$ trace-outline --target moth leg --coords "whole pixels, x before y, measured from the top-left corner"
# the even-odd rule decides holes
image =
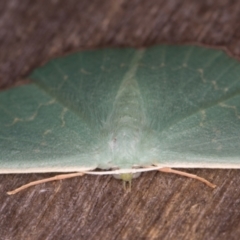
[[[84,174],[84,172],[79,172],[75,173],[72,173],[56,175],[56,176],[39,180],[31,182],[20,187],[15,189],[16,190],[14,190],[7,192],[8,195],[12,195],[17,193],[23,190],[32,186],[33,186],[44,183],[48,182],[53,181],[61,180],[75,177],[79,176],[83,176]]]
[[[130,193],[131,189],[131,182],[132,184],[131,180],[129,181],[124,181],[123,179],[123,187],[125,192],[129,191]]]
[[[191,178],[196,179],[204,183],[210,187],[214,188],[217,186],[213,184],[207,180],[203,178],[193,174],[188,173],[181,171],[180,171],[173,169],[169,168],[165,167],[167,168],[162,168],[158,169],[160,172],[171,173],[177,174],[183,176]]]

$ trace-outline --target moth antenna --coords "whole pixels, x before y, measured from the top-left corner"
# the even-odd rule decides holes
[[[56,181],[66,179],[75,177],[79,176],[83,176],[85,174],[82,172],[78,172],[76,173],[62,174],[54,176],[54,177],[47,178],[31,182],[27,184],[23,185],[22,186],[11,191],[8,191],[7,193],[8,195],[12,195],[17,193],[32,186],[33,186],[44,183],[52,181]]]
[[[165,167],[167,168],[162,168],[158,169],[160,172],[171,173],[177,174],[183,176],[190,178],[192,178],[200,181],[204,183],[210,187],[213,188],[217,187],[215,186],[217,185],[213,184],[204,178],[198,176],[193,174],[188,173],[181,171],[176,170],[171,168],[169,168]]]

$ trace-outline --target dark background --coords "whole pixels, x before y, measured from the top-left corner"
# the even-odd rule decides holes
[[[44,184],[37,186],[13,196],[7,196],[5,192],[27,182],[51,176],[53,174],[24,174],[0,175],[0,238],[11,240],[32,239],[36,240],[49,239],[65,240],[76,239],[222,239],[239,239],[240,235],[240,170],[224,170],[186,169],[186,171],[199,175],[213,181],[218,187],[214,190],[197,181],[174,175],[154,172],[144,174],[139,178],[133,181],[132,191],[127,193],[123,191],[122,183],[109,176],[88,176]],[[236,57],[240,57],[240,2],[227,0],[187,0],[160,0],[80,0],[43,0],[39,1],[25,0],[0,0],[0,88],[2,89],[25,83],[31,70],[54,57],[78,50],[93,48],[130,46],[137,47],[163,43],[193,43],[209,45],[215,47],[224,47],[228,52]]]

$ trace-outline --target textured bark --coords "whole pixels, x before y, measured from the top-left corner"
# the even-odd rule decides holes
[[[240,170],[219,170],[194,169],[186,171],[202,176],[218,185],[214,191],[199,182],[174,175],[154,172],[143,174],[140,178],[133,180],[132,192],[124,192],[121,182],[106,176],[97,177],[93,176],[88,176],[40,185],[13,196],[7,196],[5,192],[25,183],[53,175],[49,174],[0,175],[0,233],[1,239],[32,239],[36,240],[49,239],[65,240],[76,239],[222,239],[240,239]],[[165,1],[150,0],[146,1],[134,0],[80,0],[25,1],[9,0],[1,0],[0,5],[0,85],[2,89],[26,82],[26,77],[32,69],[42,64],[51,58],[81,49],[115,46],[115,47],[130,46],[139,47],[162,43],[185,43],[189,42],[210,45],[216,47],[224,47],[236,57],[240,57],[240,2],[227,0],[215,1],[171,0]]]

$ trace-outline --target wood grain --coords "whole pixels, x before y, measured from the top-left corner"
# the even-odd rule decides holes
[[[215,183],[218,187],[214,190],[197,181],[174,175],[154,172],[143,174],[140,178],[133,180],[132,192],[124,192],[121,182],[108,176],[88,176],[40,185],[13,196],[7,196],[6,192],[27,182],[51,176],[51,174],[0,175],[0,233],[1,239],[11,240],[32,239],[36,240],[49,239],[65,240],[76,239],[216,239],[240,239],[240,170],[226,170],[186,169],[187,172],[197,174]],[[240,57],[240,2],[227,0],[215,1],[206,0],[198,1],[187,0],[183,1],[171,0],[165,1],[150,0],[146,1],[136,0],[129,1],[125,0],[71,0],[33,1],[1,0],[0,5],[0,85],[2,89],[25,83],[29,72],[34,68],[54,57],[78,50],[91,48],[132,46],[137,47],[163,43],[185,43],[190,42],[209,45],[215,47],[224,47],[236,57]]]

